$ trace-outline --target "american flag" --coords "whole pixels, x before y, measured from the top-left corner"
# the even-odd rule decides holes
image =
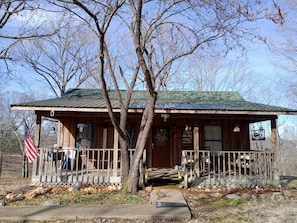
[[[24,138],[25,150],[26,156],[30,164],[31,163],[32,163],[34,159],[36,159],[39,155],[38,150],[37,152],[36,147],[32,137],[29,131],[28,125],[26,123],[25,125],[25,140]]]

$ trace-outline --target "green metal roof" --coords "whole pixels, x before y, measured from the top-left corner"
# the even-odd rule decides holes
[[[251,102],[245,100],[236,92],[231,92],[209,91],[205,92],[191,91],[163,91],[159,92],[156,104],[156,110],[161,109],[159,110],[189,111],[189,110],[199,112],[207,111],[210,112],[225,111],[225,113],[238,111],[239,112],[251,112],[281,114],[297,114],[297,110],[275,106],[268,105]],[[103,96],[100,90],[96,89],[71,89],[59,98],[23,103],[12,105],[12,109],[39,110],[62,110],[64,109],[76,111],[80,109],[84,109],[84,111],[92,110],[95,111],[99,109],[106,109],[106,104]],[[130,105],[130,109],[142,109],[145,107],[147,100],[147,91],[135,90],[133,93]],[[119,104],[117,100],[116,92],[113,89],[109,94],[113,108],[119,108]],[[120,91],[122,97],[124,100],[126,91]]]

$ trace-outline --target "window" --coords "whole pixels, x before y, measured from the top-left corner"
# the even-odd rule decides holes
[[[193,132],[190,130],[183,130],[182,137],[182,150],[193,150]]]
[[[222,127],[220,126],[205,126],[204,131],[205,129],[205,140],[204,138],[205,146],[207,147],[209,146],[211,151],[222,151]]]

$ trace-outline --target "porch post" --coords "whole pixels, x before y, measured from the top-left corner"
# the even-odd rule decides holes
[[[274,119],[271,119],[271,138],[272,150],[274,153],[274,160],[272,168],[273,168],[273,181],[277,184],[280,178],[279,175],[279,147],[277,141],[277,118]]]
[[[199,174],[199,127],[194,127],[193,137],[194,155],[194,161],[195,165],[194,168],[196,173],[198,177],[200,177]]]
[[[115,177],[117,176],[118,162],[118,143],[119,145],[118,133],[116,129],[114,127],[114,144],[113,148],[114,146],[113,153],[113,176]]]
[[[41,123],[41,115],[39,114],[38,113],[36,118],[35,133],[35,137],[34,142],[37,148],[37,150],[40,146],[40,139]],[[32,182],[36,180],[35,179],[38,175],[39,173],[38,168],[39,170],[40,158],[38,158],[34,160],[32,166]],[[42,154],[39,155],[42,156]]]
[[[41,123],[41,115],[37,114],[36,122],[35,131],[35,144],[38,149],[40,145],[40,139]]]
[[[107,128],[104,128],[103,131],[103,139],[102,148],[105,149],[107,148]]]

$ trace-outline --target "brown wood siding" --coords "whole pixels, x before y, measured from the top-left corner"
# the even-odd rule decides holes
[[[224,120],[223,123],[223,150],[232,150],[232,140],[233,128],[232,130],[233,122],[231,125],[230,121]]]
[[[113,148],[114,144],[113,140],[114,138],[114,131],[113,127],[109,126],[107,129],[107,148]]]
[[[69,119],[65,119],[63,123],[64,126],[63,131],[63,141],[62,146],[65,147],[70,147],[70,133],[69,129],[70,125],[68,124],[70,123]]]
[[[102,148],[103,144],[103,127],[101,126],[96,125],[95,127],[94,134],[94,147],[97,148]]]
[[[75,119],[70,119],[69,124],[69,147],[75,147],[76,145],[75,146],[76,142],[76,123]]]
[[[175,127],[174,130],[174,136],[173,134],[174,141],[173,148],[174,154],[173,163],[174,167],[176,165],[181,165],[181,159],[182,143],[182,134],[183,130],[181,128]]]
[[[224,132],[224,143],[225,149],[223,150],[232,151],[246,151],[250,150],[249,130],[249,123],[241,121],[234,121],[230,122],[226,121],[225,122],[226,131],[222,131]],[[240,128],[240,132],[233,132],[234,127],[238,124]]]

